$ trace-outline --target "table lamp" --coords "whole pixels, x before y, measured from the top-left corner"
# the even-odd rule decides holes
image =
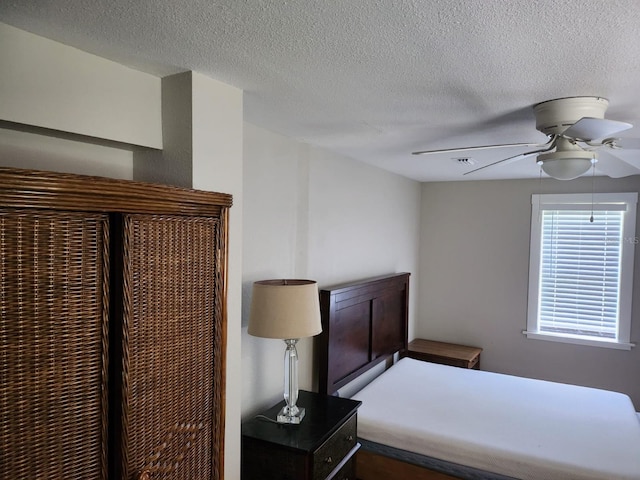
[[[297,407],[298,391],[298,376],[297,365],[298,359],[296,344],[300,338],[314,336],[322,332],[319,304],[319,296],[317,282],[310,280],[286,279],[266,280],[254,282],[248,330],[250,335],[267,338],[284,339],[286,346],[284,360],[284,393],[285,405],[277,416],[277,422],[287,424],[299,424],[305,416],[305,409]]]

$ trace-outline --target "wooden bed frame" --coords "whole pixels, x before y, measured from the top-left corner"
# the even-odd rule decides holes
[[[400,273],[366,279],[352,283],[339,285],[320,291],[320,303],[323,332],[317,338],[320,364],[319,385],[320,393],[332,395],[339,389],[399,351],[401,356],[406,353],[408,342],[408,311],[409,273]]]
[[[316,339],[320,365],[319,388],[321,393],[333,395],[341,388],[367,371],[398,353],[401,357],[406,355],[408,343],[408,321],[409,273],[398,273],[335,286],[320,290],[320,303],[323,331]],[[408,478],[419,480],[449,480],[455,477],[379,454],[367,451],[363,447],[356,456],[357,476],[360,480],[382,480]]]
[[[409,273],[401,273],[372,278],[320,290],[320,306],[324,332],[317,337],[316,347],[320,368],[320,391],[331,395],[339,394],[339,390],[373,367],[379,366],[373,373],[381,372],[384,365],[379,364],[398,353],[401,358],[407,352]],[[360,438],[362,446],[356,455],[356,473],[359,480],[411,479],[416,480],[486,479],[499,480],[514,479],[504,475],[456,463],[403,450],[401,446],[397,447]],[[628,450],[628,454],[633,455],[635,451]],[[343,390],[352,389],[353,384]]]

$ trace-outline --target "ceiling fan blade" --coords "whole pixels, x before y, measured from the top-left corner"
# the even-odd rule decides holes
[[[640,174],[640,170],[616,155],[611,153],[611,150],[607,151],[600,148],[597,152],[598,161],[596,164],[596,171],[600,171],[611,178],[618,178]]]
[[[615,146],[624,149],[640,150],[640,138],[619,138],[614,140]]]
[[[532,155],[540,153],[548,152],[556,147],[556,143],[557,137],[555,136],[550,139],[548,143],[543,145],[537,145],[540,147],[545,147],[539,149],[523,153],[509,157],[480,167],[469,171],[464,173],[463,175],[467,175],[492,166],[504,163],[506,164],[521,160]]]
[[[530,143],[515,143],[513,144],[501,144],[478,146],[465,147],[444,149],[421,151],[412,152],[412,155],[422,155],[435,154],[448,153],[469,151],[485,149],[505,148],[514,147],[541,147],[546,144]]]
[[[562,132],[562,136],[583,141],[588,141],[608,137],[633,127],[634,125],[624,122],[599,118],[583,117],[566,130]]]
[[[515,161],[521,160],[535,154],[542,153],[548,151],[548,149],[541,150],[532,151],[512,156],[480,167],[473,170],[468,171],[463,174],[464,175],[470,174],[489,167],[504,163],[511,163]]]

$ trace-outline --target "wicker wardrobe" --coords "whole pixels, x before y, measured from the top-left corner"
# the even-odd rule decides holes
[[[226,324],[225,316],[228,211],[232,202],[230,195],[181,188],[85,176],[0,168],[0,479],[222,479]]]

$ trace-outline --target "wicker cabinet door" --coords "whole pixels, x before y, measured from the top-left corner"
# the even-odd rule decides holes
[[[214,414],[214,405],[221,405],[221,378],[214,373],[214,365],[221,360],[222,351],[216,345],[222,345],[221,311],[222,284],[218,259],[219,245],[219,222],[216,218],[152,215],[125,215],[123,223],[123,271],[122,366],[121,461],[122,477],[129,479],[147,478],[151,479],[192,480],[221,478],[220,466],[214,463],[213,447],[222,441],[214,432],[220,432],[219,417]]]
[[[0,404],[0,479],[106,479],[106,419],[107,344],[109,231],[107,215],[17,208],[0,208]]]

